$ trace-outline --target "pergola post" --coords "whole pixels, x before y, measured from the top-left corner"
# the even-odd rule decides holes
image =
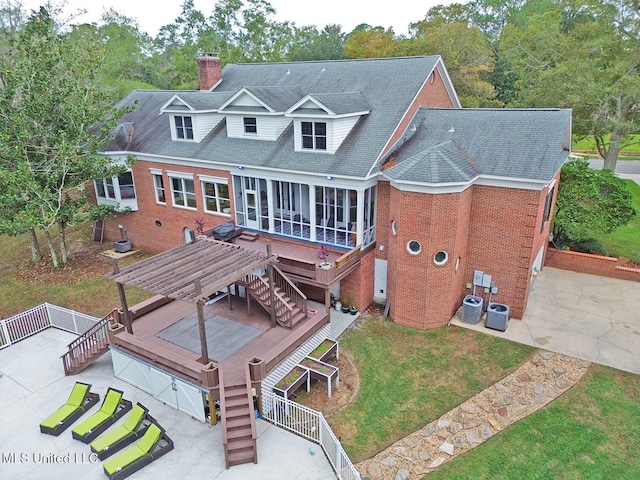
[[[267,267],[267,271],[269,284],[270,308],[271,322],[271,327],[276,327],[277,323],[275,305],[274,282],[274,277],[273,266],[271,262],[270,260]],[[267,252],[269,260],[271,259],[272,254],[271,249],[271,245],[267,243]]]
[[[197,314],[201,347],[202,363],[206,365],[209,361],[208,351],[205,322],[204,313],[204,304],[202,299],[198,298],[196,305],[197,309]],[[199,297],[202,292],[200,279],[195,279],[194,284],[196,296]]]
[[[133,334],[131,318],[125,292],[123,283],[116,282],[118,292],[124,317],[125,327],[128,334]],[[117,259],[113,258],[112,262],[114,274],[119,274],[119,269]]]

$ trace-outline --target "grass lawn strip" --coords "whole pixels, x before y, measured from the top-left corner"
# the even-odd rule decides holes
[[[520,421],[485,443],[453,460],[428,475],[427,480],[476,479],[484,480],[539,479],[561,478],[566,479],[606,479],[628,480],[640,478],[640,429],[640,383],[637,375],[593,364],[580,382],[573,388],[547,407]]]
[[[458,455],[476,447],[519,420],[532,414],[555,399],[576,384],[588,370],[590,362],[550,352],[541,351],[511,374],[417,431],[398,441],[372,458],[356,465],[362,476],[369,475],[372,479],[391,480],[398,478],[420,478]]]
[[[328,419],[334,432],[342,438],[343,445],[352,460],[357,462],[371,457],[402,437],[419,429],[512,372],[535,352],[534,348],[457,327],[420,331],[400,326],[380,318],[363,314],[358,321],[358,329],[347,331],[340,339],[341,350],[350,353],[357,366],[360,379],[359,394],[351,405]]]
[[[638,213],[628,224],[620,227],[608,234],[594,233],[594,237],[602,243],[608,251],[611,256],[628,258],[636,264],[640,264],[640,185],[631,180],[626,180],[627,187],[633,196],[633,204]]]

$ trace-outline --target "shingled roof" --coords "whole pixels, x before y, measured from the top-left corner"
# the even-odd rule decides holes
[[[571,109],[441,109],[419,108],[403,136],[378,165],[388,179],[429,183],[433,184],[468,182],[477,176],[500,177],[548,182],[554,177],[570,153]],[[386,161],[389,167],[383,167]]]
[[[122,101],[120,105],[128,105],[138,100],[139,108],[121,120],[133,124],[133,135],[126,140],[121,137],[109,145],[106,151],[112,153],[146,154],[207,161],[224,165],[240,165],[309,173],[339,175],[364,178],[368,175],[393,132],[431,72],[441,60],[439,56],[358,60],[226,65],[222,73],[222,79],[213,92],[190,92],[186,95],[179,91],[134,91]],[[293,146],[293,128],[290,124],[275,142],[228,138],[222,121],[202,142],[172,142],[169,121],[166,115],[159,115],[161,107],[177,94],[191,105],[198,108],[216,105],[226,92],[228,98],[247,86],[269,104],[279,109],[292,100],[291,91],[300,89],[300,100],[307,95],[317,95],[341,113],[351,113],[367,105],[371,112],[361,118],[335,154],[319,154],[315,152],[295,152]],[[345,104],[338,109],[336,94],[347,94]],[[216,99],[206,100],[209,94],[217,95]]]

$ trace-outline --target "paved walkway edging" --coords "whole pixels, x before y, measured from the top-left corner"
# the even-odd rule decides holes
[[[540,409],[573,387],[587,371],[592,362],[546,351],[539,351],[528,361],[511,374],[430,423],[423,428],[399,440],[373,457],[355,465],[363,477],[369,477],[373,480],[406,480],[419,479],[439,466],[484,442],[503,429]]]

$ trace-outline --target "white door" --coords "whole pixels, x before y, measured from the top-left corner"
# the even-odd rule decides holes
[[[184,382],[175,379],[177,404],[179,410],[201,421],[206,422],[204,403],[204,392],[196,387],[185,382]]]
[[[258,214],[258,198],[257,191],[253,190],[244,190],[244,196],[246,212],[246,226],[250,228],[259,229]]]
[[[386,299],[387,279],[387,260],[375,259],[374,274],[374,301],[380,303],[384,303]]]
[[[163,372],[153,368],[150,368],[150,375],[152,382],[153,396],[164,403],[178,409],[178,407],[176,392],[177,388],[175,378]]]
[[[244,201],[244,212],[246,220],[246,227],[258,229],[260,227],[259,219],[258,217],[260,213],[258,209],[260,206],[258,195],[258,182],[255,178],[249,177],[242,177],[242,194]]]
[[[117,378],[121,379],[148,393],[153,393],[150,376],[149,366],[118,351],[112,348],[111,352],[114,374]]]
[[[191,243],[195,240],[193,231],[189,228],[184,227],[183,231],[185,239],[185,243],[187,244]]]

